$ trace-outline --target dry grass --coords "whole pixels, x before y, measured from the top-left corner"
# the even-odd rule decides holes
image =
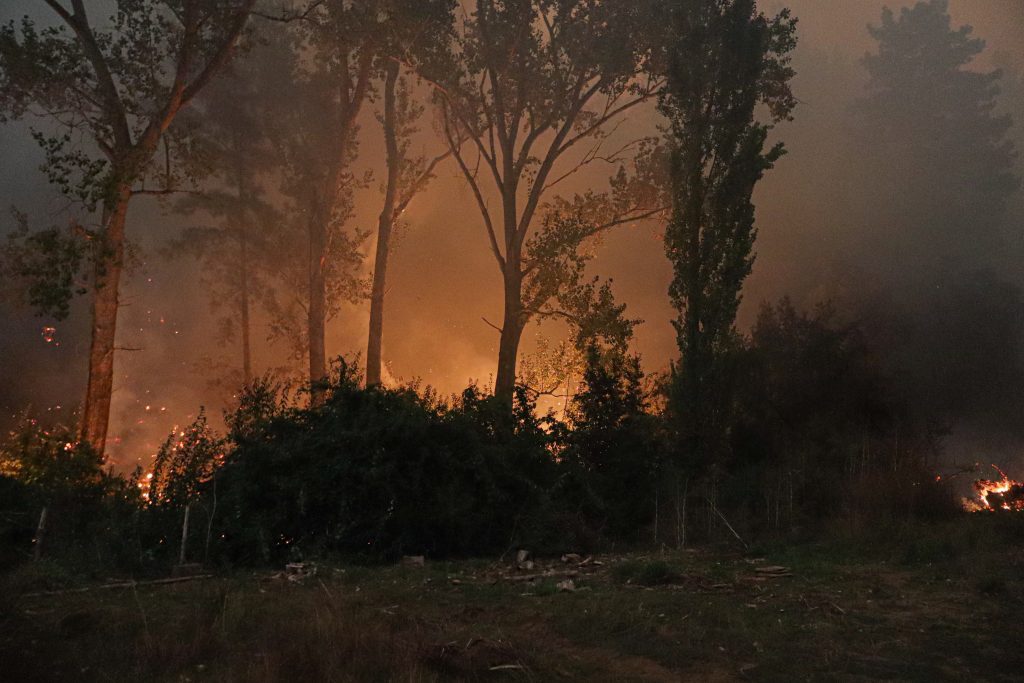
[[[706,551],[652,556],[610,557],[601,571],[579,577],[575,593],[557,592],[549,579],[534,584],[497,581],[488,562],[431,563],[425,568],[322,568],[318,576],[299,585],[251,573],[187,584],[31,598],[23,597],[31,582],[9,580],[0,607],[0,658],[4,680],[190,681],[681,680],[1019,680],[1024,664],[1021,612],[1024,607],[1024,544],[994,537],[978,546],[969,533],[936,530],[896,542],[885,552],[823,546],[784,547],[765,553],[765,562],[791,566],[794,576],[759,580],[752,557]],[[623,582],[624,575],[672,576],[672,581]]]

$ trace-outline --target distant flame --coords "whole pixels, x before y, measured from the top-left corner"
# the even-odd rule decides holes
[[[976,499],[964,499],[965,507],[971,511],[1024,511],[1024,483],[1012,480],[997,466],[991,465],[1001,477],[997,480],[980,479],[974,483],[974,488],[977,493]]]

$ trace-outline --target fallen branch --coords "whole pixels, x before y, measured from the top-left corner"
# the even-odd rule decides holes
[[[212,574],[199,575],[143,581],[132,581],[113,583],[87,587],[30,593],[25,594],[21,597],[39,597],[60,595],[87,592],[95,590],[126,588],[133,588],[141,586],[164,585],[213,578]]]
[[[517,582],[531,581],[537,579],[543,578],[566,577],[574,577],[579,575],[578,570],[566,570],[564,571],[551,571],[539,573],[520,575],[503,576],[502,578],[508,581]]]
[[[713,510],[721,519],[729,530],[745,549],[749,551],[749,547],[747,544],[739,535],[731,525],[722,513],[718,510],[717,506],[712,505]]]

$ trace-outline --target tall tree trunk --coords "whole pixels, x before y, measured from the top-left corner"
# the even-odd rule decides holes
[[[343,103],[341,124],[337,135],[339,155],[328,172],[323,185],[316,194],[310,227],[308,335],[309,376],[311,388],[311,404],[316,405],[322,402],[327,371],[325,332],[327,310],[325,269],[329,243],[331,224],[336,218],[336,210],[339,197],[339,186],[344,176],[348,154],[354,142],[354,134],[360,109],[367,95],[373,67],[373,52],[367,49],[360,59],[358,78],[353,83],[347,75],[342,90]]]
[[[384,306],[386,290],[386,278],[391,236],[395,219],[395,207],[402,161],[397,140],[395,90],[399,74],[399,63],[392,61],[388,63],[386,77],[383,127],[387,154],[387,164],[388,174],[383,207],[378,220],[378,235],[371,293],[369,330],[366,363],[366,386],[380,385],[382,370],[382,347]]]
[[[241,163],[240,158],[236,157],[235,175],[238,204],[235,214],[237,235],[239,250],[239,307],[243,380],[244,385],[248,386],[252,381],[251,332],[250,313],[250,280],[249,239],[250,221],[246,207],[250,205],[251,198],[246,181],[246,173]],[[239,152],[245,142],[236,135],[234,149]]]
[[[250,325],[249,276],[248,243],[248,237],[244,224],[240,231],[240,307],[243,377],[243,382],[247,387],[252,381],[252,369]]]
[[[101,454],[104,452],[108,429],[113,380],[116,327],[119,303],[119,286],[124,264],[124,244],[126,219],[131,193],[130,186],[121,186],[105,209],[105,229],[102,235],[102,243],[95,263],[91,340],[87,386],[79,439],[88,443]]]
[[[500,338],[497,374],[495,382],[495,396],[501,401],[511,406],[515,388],[518,352],[524,325],[524,314],[522,300],[522,275],[518,254],[510,252],[504,274],[504,315]]]
[[[325,212],[321,210],[315,212],[309,227],[309,300],[307,322],[309,375],[311,402],[315,405],[322,401],[323,391],[322,383],[327,374],[325,339],[326,307],[326,284],[325,271],[327,229]]]
[[[189,529],[190,513],[191,504],[186,504],[184,512],[184,516],[182,528],[180,549],[179,556],[179,565],[185,564],[187,555],[187,545]]]

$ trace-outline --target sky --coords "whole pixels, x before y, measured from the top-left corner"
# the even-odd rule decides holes
[[[833,220],[827,188],[849,180],[842,148],[824,142],[843,132],[834,128],[857,96],[848,86],[863,77],[859,61],[873,46],[866,27],[879,21],[883,5],[898,8],[913,3],[872,0],[769,0],[761,6],[770,13],[786,5],[799,20],[794,91],[800,102],[793,119],[773,132],[790,150],[757,190],[759,240],[754,271],[746,287],[739,328],[748,329],[760,304],[787,295],[808,306],[830,295],[850,242]],[[427,192],[412,203],[390,265],[384,351],[391,375],[406,380],[417,378],[445,392],[456,392],[473,379],[487,385],[495,369],[498,335],[486,322],[501,320],[501,281],[469,193],[453,165],[445,166]],[[128,231],[137,248],[138,262],[126,285],[119,340],[126,350],[118,358],[112,426],[112,457],[125,466],[148,459],[171,426],[189,421],[202,404],[217,414],[223,402],[194,368],[197,357],[213,351],[230,362],[230,350],[212,350],[213,323],[195,264],[179,258],[165,263],[160,252],[189,222],[146,197],[132,205]],[[31,403],[35,411],[53,414],[72,410],[85,380],[86,310],[81,304],[69,320],[57,324],[0,307],[0,407],[10,415]],[[664,256],[660,224],[641,224],[622,228],[604,238],[591,272],[612,279],[617,299],[627,304],[629,317],[643,319],[633,343],[648,371],[662,371],[676,354],[667,293],[672,270]],[[67,222],[67,205],[48,184],[39,168],[42,158],[23,123],[0,125],[0,208],[15,206],[29,213],[35,225]],[[976,67],[986,69],[998,65],[1024,73],[1024,0],[950,0],[954,22],[972,25],[989,46]],[[345,306],[328,327],[328,355],[364,353],[368,306]],[[41,3],[30,0],[2,0],[0,22],[15,18],[28,11],[39,17]],[[371,192],[360,200],[355,224],[373,226],[380,196]],[[633,116],[618,135],[649,134],[656,120],[652,111]],[[527,355],[541,334],[557,340],[565,332],[557,326],[529,326],[523,338]],[[280,353],[256,332],[258,369],[276,365]],[[381,144],[367,132],[362,163],[371,168],[379,161]],[[602,183],[612,169],[597,169],[566,190]],[[13,222],[0,213],[0,231],[10,230]],[[49,325],[57,328],[52,342],[46,340]],[[831,82],[839,72],[849,77]]]

